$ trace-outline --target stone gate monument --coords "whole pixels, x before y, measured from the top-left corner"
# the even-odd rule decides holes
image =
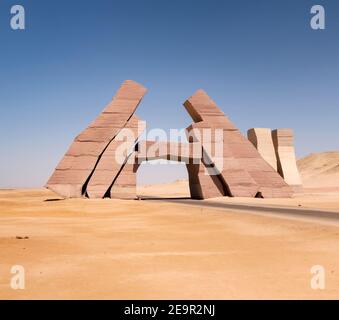
[[[288,138],[290,131],[274,131],[273,138],[268,138],[268,130],[251,129],[248,134],[249,139],[245,138],[238,129],[203,90],[199,90],[183,103],[193,122],[186,130],[188,143],[148,141],[140,141],[140,136],[145,128],[145,123],[134,114],[147,90],[142,85],[127,79],[118,90],[112,100],[90,125],[76,137],[45,186],[65,198],[76,198],[80,197],[132,199],[136,199],[136,172],[142,162],[157,159],[165,159],[185,162],[188,171],[190,192],[193,199],[203,199],[222,196],[243,197],[290,197],[294,194],[291,185],[300,185],[301,181],[295,178],[295,158],[291,159],[293,140]]]

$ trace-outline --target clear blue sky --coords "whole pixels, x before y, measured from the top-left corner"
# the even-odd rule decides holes
[[[136,113],[148,121],[149,128],[185,128],[191,121],[181,103],[198,88],[204,88],[243,133],[250,127],[292,127],[295,131],[298,158],[310,153],[339,149],[339,1],[301,0],[120,0],[79,1],[51,0],[1,0],[0,5],[0,136],[1,146],[0,169],[0,187],[36,187],[44,184],[73,139],[103,108],[124,79],[134,79],[150,89]],[[26,11],[26,31],[14,31],[10,29],[10,7],[15,4],[23,4]],[[326,30],[313,31],[310,27],[310,7],[315,4],[323,4],[326,11]]]

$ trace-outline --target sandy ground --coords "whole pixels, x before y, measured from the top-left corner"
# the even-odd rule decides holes
[[[228,197],[222,197],[213,199],[212,201],[228,203],[251,204],[259,205],[296,207],[331,210],[339,212],[339,187],[310,187],[306,186],[302,193],[296,194],[293,198],[287,199],[268,199],[246,198],[238,197],[234,198]],[[160,185],[153,185],[138,187],[139,194],[146,197],[152,197],[156,196],[161,197],[190,197],[188,180],[177,180],[176,182]]]
[[[303,158],[298,160],[297,164],[301,175],[302,176],[303,184],[309,187],[319,188],[320,187],[334,187],[339,186],[339,151],[328,151],[330,152],[315,153]]]
[[[158,201],[89,200],[85,199],[58,200],[57,195],[45,190],[0,190],[0,298],[5,299],[65,299],[231,299],[235,298],[248,299],[305,298],[310,299],[339,298],[339,228],[312,223],[208,208],[191,207]],[[287,200],[239,199],[223,198],[214,201],[253,202],[263,201],[274,205],[306,206],[333,209],[339,208],[339,193],[332,189],[325,192],[313,190],[310,195]],[[165,195],[184,196],[188,190],[185,181],[160,187],[143,187],[138,191],[144,195]],[[323,265],[326,271],[326,290],[313,290],[310,285],[312,275],[309,270],[315,265]],[[13,265],[22,265],[25,269],[26,285],[24,290],[14,290],[9,286],[12,275],[9,271]],[[29,239],[17,239],[18,235]]]

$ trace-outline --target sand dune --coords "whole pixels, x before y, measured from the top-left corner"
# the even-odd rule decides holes
[[[302,177],[303,183],[305,187],[339,187],[339,151],[334,151],[330,152],[316,153],[303,158],[298,161],[298,166]]]

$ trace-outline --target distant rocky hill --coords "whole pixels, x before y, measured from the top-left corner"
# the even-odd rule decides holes
[[[315,153],[301,159],[297,161],[298,167],[305,187],[332,187],[330,186],[339,187],[339,151],[330,151],[332,152]]]

